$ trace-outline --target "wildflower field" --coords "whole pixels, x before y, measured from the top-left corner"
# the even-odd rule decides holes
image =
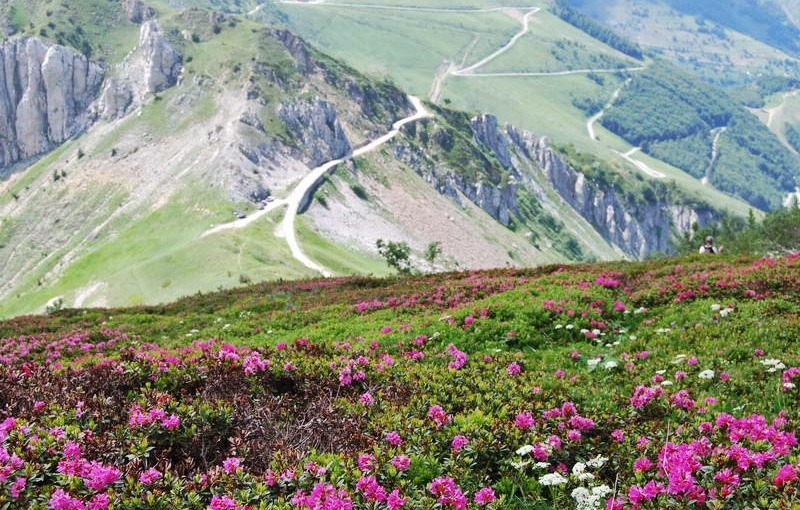
[[[51,315],[21,317],[0,322],[0,508],[73,510],[114,508],[215,509],[513,509],[800,508],[800,398],[800,256],[771,259],[694,257],[653,261],[427,275],[403,279],[350,278],[270,283],[189,298],[166,306],[107,310],[62,310]]]

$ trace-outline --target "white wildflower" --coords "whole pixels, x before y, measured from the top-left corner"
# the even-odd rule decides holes
[[[523,445],[523,446],[516,450],[516,453],[521,456],[527,455],[527,454],[531,453],[534,449],[533,445]]]
[[[663,375],[667,372],[666,371],[665,369],[660,369],[662,370],[657,370],[655,373],[659,375]]]
[[[630,335],[629,338],[630,340],[634,341],[638,339],[639,338],[635,335]]]
[[[610,370],[617,367],[618,363],[614,360],[610,360],[603,363],[603,368],[607,370]]]
[[[662,380],[660,384],[663,386],[669,386],[673,385],[673,381],[669,380],[664,380],[663,382]]]
[[[569,481],[559,473],[549,473],[540,477],[538,481],[540,485],[545,486],[550,486],[563,485]]]
[[[565,326],[565,329],[572,330],[570,329],[574,329],[575,326],[573,324],[569,324]]]
[[[789,390],[793,389],[797,386],[793,383],[791,382],[787,382],[782,384],[783,389],[788,391]]]
[[[549,463],[545,462],[538,462],[534,464],[534,468],[539,469],[549,469],[550,465]]]
[[[721,317],[725,317],[734,311],[734,309],[732,308],[726,308],[720,311],[720,315]]]
[[[586,463],[587,466],[596,469],[602,468],[609,459],[601,455],[600,455],[588,460]]]
[[[712,304],[711,306],[711,310],[715,312],[720,311],[721,309],[721,305],[719,304]]]
[[[590,367],[594,367],[598,365],[602,359],[598,358],[587,359],[587,365]]]
[[[600,485],[594,487],[591,489],[592,495],[596,496],[599,498],[603,498],[613,493],[613,489],[606,485]]]
[[[714,378],[716,373],[712,370],[708,369],[702,371],[698,374],[698,378],[706,380],[710,380]]]
[[[573,467],[572,470],[572,474],[574,475],[578,475],[585,472],[586,466],[587,465],[581,462],[577,462]]]
[[[562,329],[564,326],[561,324],[556,324],[555,327],[556,330]]]

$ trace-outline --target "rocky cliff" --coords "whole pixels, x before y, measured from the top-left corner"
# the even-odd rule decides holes
[[[48,151],[84,130],[91,121],[87,111],[99,92],[103,77],[102,68],[82,55],[66,47],[47,43],[35,37],[26,37],[6,41],[0,45],[0,173],[18,161],[23,161]]]
[[[148,94],[161,91],[176,84],[181,72],[181,56],[165,39],[155,20],[144,21],[153,16],[153,10],[140,2],[128,2],[130,18],[143,21],[138,46],[117,69],[117,78],[104,80],[104,68],[74,50],[34,37],[26,37],[8,40],[0,44],[0,174],[5,173],[14,164],[43,154],[84,131],[98,118],[118,118],[127,113]]]
[[[613,185],[587,175],[573,168],[542,138],[509,125],[501,127],[494,116],[485,114],[471,119],[469,126],[474,140],[486,153],[472,152],[468,157],[480,169],[486,170],[479,176],[470,176],[461,169],[432,159],[426,133],[409,133],[429,148],[424,150],[416,144],[397,143],[394,154],[422,176],[441,193],[459,203],[463,196],[508,227],[520,213],[520,197],[523,190],[531,195],[548,210],[557,211],[569,207],[590,224],[608,242],[616,246],[632,258],[642,258],[652,253],[670,251],[672,235],[689,231],[694,223],[704,225],[719,220],[719,214],[709,207],[692,204],[662,188],[656,192],[644,192],[639,199]],[[441,134],[444,130],[434,126],[432,139],[446,151],[453,145],[450,135]],[[500,166],[507,174],[505,178],[491,177],[491,167]],[[552,192],[547,190],[555,191],[558,203],[554,203]]]
[[[651,253],[669,251],[672,235],[689,231],[693,223],[704,225],[720,218],[710,207],[691,204],[669,193],[645,193],[644,198],[636,199],[613,185],[589,177],[573,168],[544,139],[509,125],[500,127],[492,115],[483,115],[473,119],[471,124],[476,141],[491,152],[502,165],[512,171],[525,187],[541,200],[547,199],[541,186],[542,180],[554,189],[565,202],[598,230],[605,239],[619,247],[631,257],[642,258]],[[533,173],[524,171],[526,162],[534,162]],[[512,202],[508,209],[515,209]]]

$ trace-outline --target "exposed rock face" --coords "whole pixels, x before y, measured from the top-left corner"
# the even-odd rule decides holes
[[[535,176],[527,176],[521,170],[520,159],[530,160],[563,200],[598,230],[604,238],[620,248],[631,257],[642,258],[651,253],[669,251],[672,232],[682,233],[690,230],[693,223],[705,225],[718,219],[714,211],[707,207],[697,207],[672,201],[668,196],[652,197],[648,200],[634,202],[625,194],[615,187],[593,182],[584,174],[572,168],[548,145],[546,140],[508,126],[500,128],[492,115],[483,115],[472,120],[472,128],[478,143],[487,148],[505,166],[513,170],[515,175],[541,200],[545,199],[542,189],[535,184]]]
[[[182,72],[182,60],[180,55],[163,36],[156,20],[150,20],[142,24],[137,48],[131,53],[119,67],[118,78],[110,79],[105,85],[100,99],[94,107],[94,114],[98,117],[109,119],[119,118],[127,113],[144,99],[148,94],[160,92],[176,84]]]
[[[32,36],[0,43],[0,171],[19,161],[36,156],[48,151],[84,130],[90,122],[88,108],[98,95],[103,76],[101,67],[91,62],[84,56],[66,47],[46,43]]]
[[[155,12],[156,11],[140,0],[122,0],[122,4],[123,8],[128,15],[128,19],[133,23],[140,24],[146,21],[149,21],[155,18]]]
[[[309,167],[315,167],[327,161],[344,157],[350,152],[351,146],[337,117],[336,109],[329,103],[317,97],[313,99],[305,99],[281,104],[279,115],[305,152],[308,159],[307,163]]]

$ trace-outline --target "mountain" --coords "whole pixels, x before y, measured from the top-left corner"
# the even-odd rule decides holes
[[[732,216],[745,216],[747,205],[709,186],[698,186],[698,178],[641,153],[593,119],[599,137],[587,136],[587,115],[578,105],[638,88],[634,79],[661,64],[616,50],[601,30],[582,32],[542,6],[526,10],[444,4],[398,11],[396,6],[355,8],[332,5],[200,3],[83,0],[79,3],[13,2],[4,6],[3,77],[0,97],[6,116],[0,201],[0,315],[64,306],[154,303],[197,292],[264,279],[309,277],[317,274],[388,273],[375,248],[378,238],[409,243],[414,264],[423,270],[534,265],[561,260],[639,258],[670,250],[672,238]],[[414,99],[425,68],[385,67],[393,72],[381,78],[358,58],[338,60],[308,44],[291,30],[313,36],[316,18],[302,21],[292,13],[319,14],[353,38],[337,58],[369,51],[371,63],[392,66],[408,58],[433,66],[429,102]],[[524,52],[536,48],[529,27],[556,28],[546,36],[548,50],[531,61]],[[417,54],[395,45],[389,25],[415,31]],[[756,190],[772,205],[785,190],[786,182],[768,182]],[[464,38],[490,19],[506,33]],[[433,262],[425,260],[426,249],[439,244],[443,253]],[[355,20],[369,27],[364,32],[343,30]],[[528,109],[513,102],[531,91]],[[755,142],[752,151],[774,151],[774,147]],[[230,13],[236,9],[260,22]],[[324,38],[311,39],[327,50]],[[603,113],[613,120],[614,107]]]

